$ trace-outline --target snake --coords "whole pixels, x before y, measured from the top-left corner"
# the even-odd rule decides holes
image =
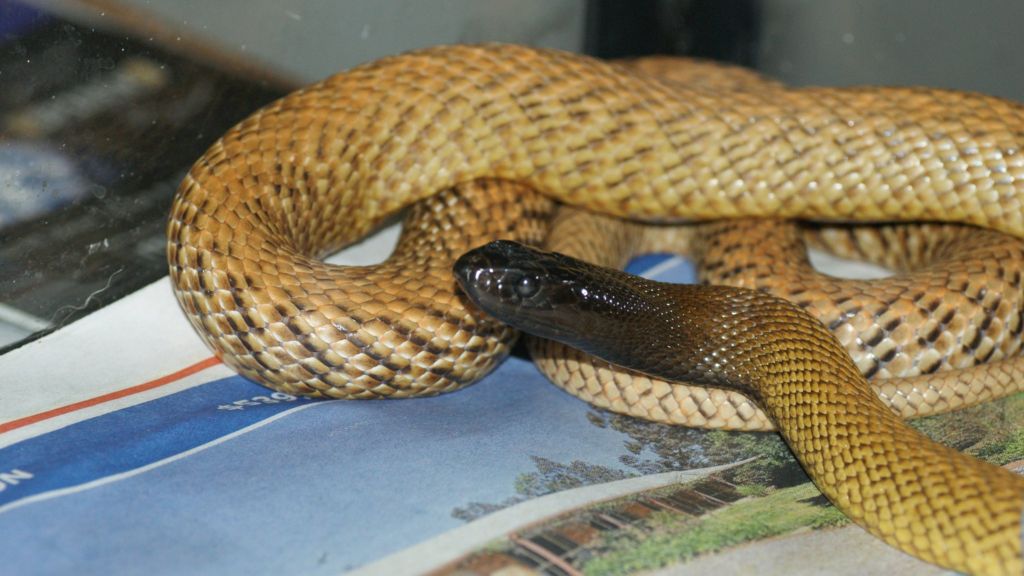
[[[929,88],[786,88],[772,84],[732,86],[667,79],[637,65],[607,62],[564,52],[512,45],[437,46],[374,61],[310,85],[260,109],[219,138],[194,164],[175,194],[168,222],[168,261],[174,294],[197,332],[218,357],[240,374],[279,391],[318,397],[353,398],[401,397],[448,392],[478,380],[507,352],[508,324],[483,314],[452,287],[451,264],[429,256],[408,256],[384,275],[377,266],[341,268],[324,264],[322,257],[363,237],[402,209],[415,204],[431,230],[466,236],[448,247],[450,258],[478,240],[469,238],[481,226],[500,236],[543,235],[551,200],[611,216],[655,222],[756,218],[862,221],[940,221],[974,226],[1024,238],[1022,106],[996,97]],[[789,442],[817,485],[849,516],[894,546],[939,565],[976,574],[1020,574],[1021,480],[917,436],[884,404],[816,319],[766,296],[751,298],[729,290],[709,298],[775,324],[735,349],[771,351],[790,341],[827,359],[830,371],[814,371],[822,390],[855,389],[819,404],[796,402],[723,378],[702,379],[750,393]],[[512,222],[499,213],[477,225],[459,218],[458,200],[475,187],[513,193],[500,210],[520,206]],[[430,233],[404,235],[398,249],[433,244]],[[853,450],[846,438],[864,441]],[[527,200],[527,188],[543,198]],[[728,358],[748,368],[749,360]]]
[[[1009,573],[1020,570],[1020,516],[1024,501],[1024,480],[1005,469],[980,465],[976,460],[932,441],[908,426],[879,400],[837,339],[822,323],[790,301],[760,291],[736,287],[658,283],[555,253],[542,252],[511,241],[499,240],[463,254],[454,266],[458,282],[482,310],[526,332],[572,345],[611,362],[663,378],[741,390],[754,397],[772,416],[787,442],[824,494],[853,520],[881,538],[927,561],[975,573]],[[953,536],[980,530],[990,532],[980,539]],[[908,476],[922,480],[907,486],[902,480]]]

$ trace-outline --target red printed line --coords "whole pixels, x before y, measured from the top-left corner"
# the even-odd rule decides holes
[[[171,383],[221,363],[217,357],[210,357],[201,361],[175,372],[145,383],[53,409],[0,424],[0,434],[85,408],[101,404],[113,400],[133,395]]]

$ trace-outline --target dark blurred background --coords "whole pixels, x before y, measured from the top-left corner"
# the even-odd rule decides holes
[[[297,86],[370,59],[427,45],[458,42],[506,41],[573,50],[609,58],[657,53],[699,56],[751,66],[794,85],[919,84],[982,91],[1010,98],[1024,99],[1024,79],[1019,61],[1024,39],[1017,29],[1024,18],[1024,3],[1007,0],[906,0],[902,1],[778,0],[517,0],[376,0],[372,2],[333,2],[329,0],[0,0],[0,197],[0,353],[71,322],[166,275],[163,228],[172,193],[191,162],[224,130],[259,106]]]

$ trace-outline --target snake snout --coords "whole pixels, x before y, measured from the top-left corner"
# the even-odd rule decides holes
[[[474,249],[464,254],[458,258],[453,266],[453,272],[457,281],[464,293],[476,303],[479,299],[481,294],[490,292],[496,283],[493,269],[489,264],[485,254],[478,249]]]
[[[519,252],[526,247],[510,241],[496,241],[470,251],[458,258],[453,267],[454,274],[462,289],[472,301],[489,314],[504,319],[510,307],[514,307],[524,299],[534,295],[537,290],[537,283],[533,275],[516,265],[516,261],[523,261]]]
[[[476,306],[491,316],[513,327],[540,337],[558,340],[573,346],[580,334],[592,333],[595,325],[606,325],[605,316],[600,311],[603,301],[592,274],[597,268],[565,255],[536,249],[520,243],[508,241],[495,241],[464,254],[455,263],[454,272],[463,290]]]

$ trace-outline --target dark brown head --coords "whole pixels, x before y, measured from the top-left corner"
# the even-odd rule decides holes
[[[516,242],[500,240],[470,251],[459,258],[454,265],[455,276],[463,290],[480,309],[516,328],[535,335],[565,342],[574,345],[579,342],[578,334],[589,334],[606,320],[597,316],[601,312],[610,312],[613,308],[606,305],[608,279],[599,277],[602,271],[568,256],[536,249]]]
[[[564,255],[543,251],[510,241],[495,241],[462,255],[454,266],[455,277],[469,298],[484,312],[518,329],[540,337],[556,340],[618,365],[664,379],[708,384],[749,391],[751,369],[759,355],[742,353],[753,339],[769,340],[777,312],[802,314],[790,304],[759,292],[737,288],[670,284],[656,282],[615,270],[592,265]]]

